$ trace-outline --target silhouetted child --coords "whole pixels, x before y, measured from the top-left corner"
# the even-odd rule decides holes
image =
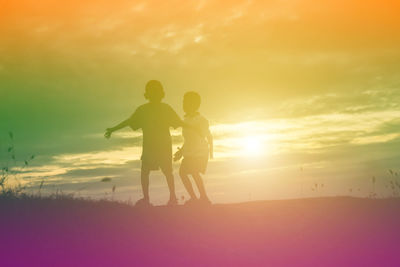
[[[209,122],[198,111],[201,101],[200,95],[195,92],[187,92],[184,96],[183,103],[183,107],[185,114],[184,121],[189,127],[183,128],[182,132],[184,139],[184,145],[174,155],[174,161],[178,160],[183,157],[180,168],[180,176],[185,187],[191,198],[186,203],[194,203],[197,199],[190,181],[188,175],[192,176],[198,188],[200,195],[200,201],[207,203],[211,203],[207,196],[201,174],[205,174],[209,157],[213,159],[213,139],[209,129]]]
[[[112,128],[106,129],[105,137],[109,138],[113,132],[125,127],[129,126],[134,130],[142,129],[143,135],[143,146],[141,159],[142,163],[141,170],[141,181],[144,198],[138,201],[137,204],[149,204],[149,175],[151,170],[156,170],[160,169],[166,177],[170,193],[170,197],[168,205],[173,205],[177,204],[172,166],[172,145],[170,131],[170,127],[176,128],[182,126],[183,122],[172,108],[167,104],[162,102],[164,95],[164,90],[160,82],[155,80],[151,80],[146,84],[144,96],[149,102],[138,107],[131,117]]]

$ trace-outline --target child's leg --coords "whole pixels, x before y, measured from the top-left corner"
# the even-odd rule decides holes
[[[148,201],[149,201],[149,178],[150,170],[142,167],[141,172],[141,184],[144,197],[145,200]]]
[[[208,201],[208,197],[205,190],[204,184],[202,178],[199,173],[193,173],[193,175],[192,175],[199,190],[200,195],[200,199],[207,199]]]
[[[185,188],[189,194],[191,199],[196,199],[196,196],[193,189],[192,185],[190,181],[187,173],[183,170],[182,165],[179,171],[180,176]]]
[[[168,167],[164,168],[166,167],[162,168],[161,169],[161,170],[166,177],[167,182],[170,193],[170,201],[175,201],[176,203],[176,195],[175,190],[174,177],[172,171],[172,167],[170,168]]]

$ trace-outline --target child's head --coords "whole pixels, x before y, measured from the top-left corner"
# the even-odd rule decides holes
[[[197,92],[191,91],[184,94],[183,104],[183,108],[185,113],[192,113],[197,112],[200,106],[201,101],[201,97],[200,96]]]
[[[157,80],[151,80],[146,84],[145,88],[145,92],[144,97],[151,102],[161,102],[165,95],[163,87],[161,83]]]

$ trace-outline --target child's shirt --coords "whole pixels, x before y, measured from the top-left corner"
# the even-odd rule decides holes
[[[183,157],[208,157],[209,152],[208,143],[206,138],[210,133],[209,128],[209,124],[207,119],[198,113],[193,116],[185,116],[184,121],[187,124],[194,127],[183,127],[182,132],[184,139],[184,144],[182,153]]]
[[[173,109],[167,103],[152,103],[151,102],[139,106],[129,119],[129,125],[133,130],[142,129],[143,135],[143,141],[142,160],[149,160],[153,161],[155,159],[170,160],[172,153],[172,146],[170,132],[170,127],[176,128],[182,125],[182,121]]]

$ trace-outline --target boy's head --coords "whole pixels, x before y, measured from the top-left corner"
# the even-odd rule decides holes
[[[157,80],[151,80],[146,84],[145,88],[145,92],[144,97],[151,102],[159,102],[163,99],[165,95],[163,87],[161,83]]]
[[[184,94],[183,104],[183,108],[186,114],[187,113],[192,113],[197,112],[199,108],[201,103],[201,98],[200,96],[197,92],[191,91]]]

